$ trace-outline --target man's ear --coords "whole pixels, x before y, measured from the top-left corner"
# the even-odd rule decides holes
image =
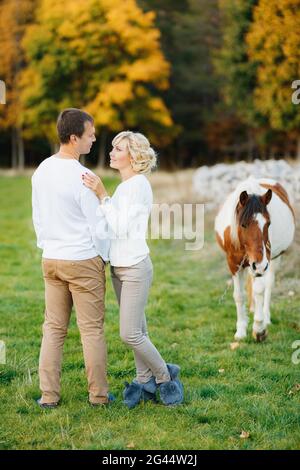
[[[70,141],[69,139],[70,143],[74,144],[77,143],[77,136],[75,134],[71,134],[73,135],[70,135]]]

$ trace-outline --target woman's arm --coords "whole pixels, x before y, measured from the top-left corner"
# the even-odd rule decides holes
[[[83,182],[88,188],[92,189],[97,196],[100,200],[101,202],[104,197],[105,197],[109,196],[102,181],[98,176],[92,173],[90,173],[86,172],[86,173],[82,175]]]
[[[95,175],[88,174],[88,176],[84,175],[83,181],[86,186],[93,190],[101,201],[101,209],[111,230],[116,237],[121,238],[127,238],[129,230],[134,226],[137,227],[137,239],[142,236],[143,229],[139,235],[138,227],[145,227],[145,218],[147,221],[151,209],[152,201],[148,205],[144,203],[143,190],[144,188],[137,184],[130,187],[129,193],[123,196],[118,208],[115,207],[110,198],[105,199],[108,195],[103,184],[100,179]]]

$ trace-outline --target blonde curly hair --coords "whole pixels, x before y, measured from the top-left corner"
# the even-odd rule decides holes
[[[117,144],[124,139],[127,141],[127,145],[131,160],[132,169],[138,173],[149,174],[154,167],[155,169],[157,162],[157,154],[151,146],[149,141],[143,134],[135,132],[129,131],[123,131],[116,135],[112,142],[113,146]]]

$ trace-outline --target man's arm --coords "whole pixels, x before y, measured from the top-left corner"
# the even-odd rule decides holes
[[[41,220],[40,216],[38,200],[36,190],[34,179],[34,175],[32,178],[32,216],[33,224],[35,231],[37,239],[37,246],[42,249],[43,249],[42,231]]]
[[[99,200],[95,194],[91,190],[87,188],[83,188],[80,197],[80,201],[81,209],[83,213],[86,218],[90,231],[92,237],[93,243],[97,253],[106,261],[108,261],[108,255],[110,244],[109,234],[108,231],[108,227],[104,216],[99,209]]]

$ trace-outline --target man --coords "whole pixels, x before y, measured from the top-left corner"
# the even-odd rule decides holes
[[[80,332],[88,383],[89,401],[92,405],[108,404],[113,398],[108,392],[108,386],[106,374],[106,347],[104,331],[105,263],[108,259],[109,238],[97,237],[96,232],[106,233],[104,219],[99,218],[98,213],[99,201],[95,194],[82,184],[82,175],[87,169],[80,164],[79,159],[80,155],[89,153],[95,138],[95,131],[93,119],[90,115],[78,109],[70,108],[61,112],[57,122],[57,130],[61,145],[58,153],[46,159],[39,165],[32,178],[32,192],[33,222],[37,237],[37,246],[43,250],[42,259],[42,267],[45,285],[45,316],[39,366],[40,388],[43,396],[37,401],[42,408],[53,408],[58,405],[60,398],[60,383],[62,352],[73,303],[76,311],[77,322]]]

